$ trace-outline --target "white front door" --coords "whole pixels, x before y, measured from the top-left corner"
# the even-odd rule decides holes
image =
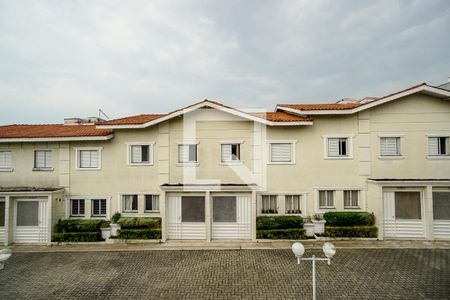
[[[206,239],[205,207],[205,196],[168,196],[168,239]]]
[[[450,190],[444,190],[440,191],[438,190],[433,192],[433,233],[434,239],[450,239]]]
[[[15,203],[14,234],[14,241],[17,243],[44,243],[48,242],[48,231],[47,208],[47,201],[31,200],[17,200]]]
[[[212,239],[251,239],[251,197],[247,196],[213,196],[212,201],[213,201],[212,206],[213,213],[212,214]]]
[[[422,191],[390,191],[388,192],[383,192],[384,211],[383,230],[384,238],[424,238],[425,236],[423,217],[423,210]]]

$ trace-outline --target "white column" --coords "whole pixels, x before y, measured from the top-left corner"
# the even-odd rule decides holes
[[[424,205],[423,212],[424,212],[423,219],[424,228],[425,234],[425,238],[430,240],[434,239],[433,228],[433,207],[432,190],[432,186],[428,184],[425,188],[423,196],[423,207]]]
[[[257,206],[257,196],[256,191],[253,190],[252,192],[251,199],[251,231],[252,241],[256,241],[256,224]]]
[[[212,227],[211,208],[211,202],[210,191],[206,191],[205,196],[205,214],[206,234],[206,241],[210,242],[211,241],[212,231]]]
[[[164,191],[162,191],[159,196],[160,218],[161,216],[161,238],[164,243],[167,239],[167,222],[168,216],[166,213],[166,202],[167,204],[166,197],[166,192]]]
[[[47,245],[51,245],[52,230],[53,224],[52,220],[53,218],[52,213],[53,211],[52,206],[53,194],[50,194],[47,198],[47,224],[48,228],[47,229]]]
[[[13,214],[10,213],[10,211],[13,207],[13,206],[10,200],[10,196],[6,196],[5,199],[5,228],[4,226],[5,233],[4,242],[4,246],[6,246],[12,243],[12,239],[13,229],[12,231],[13,226],[14,226],[12,222],[13,222],[12,218],[11,218]]]

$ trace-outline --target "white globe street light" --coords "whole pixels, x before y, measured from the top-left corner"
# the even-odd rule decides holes
[[[2,249],[4,250],[0,250],[0,269],[1,271],[4,267],[4,262],[8,259],[10,258],[11,254],[11,250],[9,249]]]
[[[316,281],[315,262],[318,261],[327,261],[328,265],[332,264],[331,263],[331,259],[336,253],[336,248],[332,243],[328,242],[327,242],[323,245],[322,249],[326,257],[327,258],[316,258],[314,254],[313,256],[309,258],[302,258],[303,255],[305,251],[305,249],[302,243],[298,242],[297,242],[292,245],[292,250],[297,259],[297,262],[299,265],[301,260],[308,260],[312,261],[312,274],[313,296],[313,300],[316,300]]]

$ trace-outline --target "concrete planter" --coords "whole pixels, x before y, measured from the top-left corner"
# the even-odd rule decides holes
[[[105,228],[100,228],[101,232],[101,238],[105,240],[109,238],[110,238],[111,234],[111,228],[109,227]]]
[[[304,224],[305,233],[307,237],[314,237],[314,231],[315,225],[312,223],[308,223]]]
[[[317,234],[323,234],[325,231],[325,225],[326,221],[324,220],[313,220],[314,228],[314,233]]]
[[[110,224],[111,230],[111,237],[117,237],[119,234],[118,230],[122,228],[121,227],[119,224]]]

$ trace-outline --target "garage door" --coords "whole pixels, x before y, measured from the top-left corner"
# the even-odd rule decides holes
[[[25,200],[17,200],[15,203],[15,216],[14,241],[17,243],[44,243],[48,242],[48,231],[47,208],[47,201]]]
[[[433,235],[435,239],[450,239],[450,191],[433,191]]]
[[[200,239],[206,239],[205,207],[205,196],[168,196],[168,239],[189,239],[193,240]]]
[[[419,191],[397,191],[393,192],[383,192],[384,211],[383,232],[385,238],[409,238],[413,239],[420,238],[424,238],[425,234],[424,232],[423,215],[422,193]]]
[[[213,201],[212,232],[212,239],[251,239],[251,197],[245,196],[214,196],[212,200]]]

